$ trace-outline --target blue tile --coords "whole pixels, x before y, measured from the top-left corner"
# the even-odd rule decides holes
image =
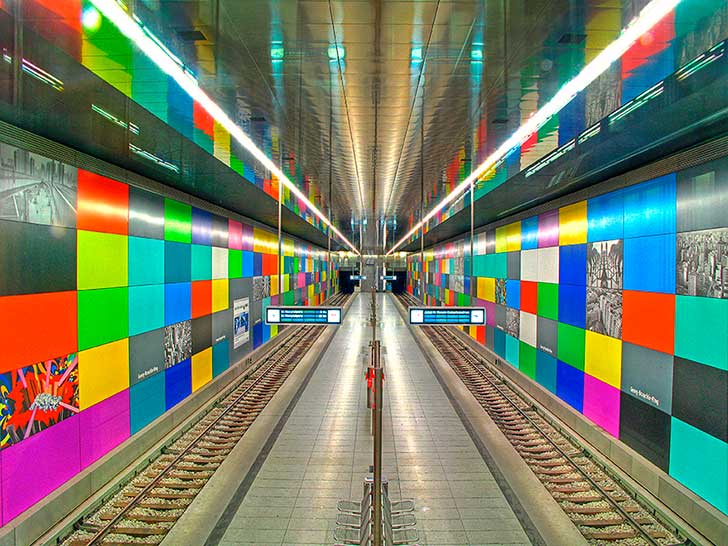
[[[676,233],[676,174],[670,174],[624,189],[624,237],[628,238],[671,233]]]
[[[253,253],[253,276],[262,276],[262,254],[258,253]]]
[[[191,319],[191,283],[179,283],[177,284],[169,284],[165,285],[164,307],[165,325],[169,325]]]
[[[514,280],[506,280],[506,306],[516,309],[520,309],[520,281]]]
[[[130,387],[130,417],[131,433],[134,434],[143,428],[165,412],[166,408],[165,383],[165,374],[158,373]]]
[[[583,372],[559,360],[557,363],[557,381],[556,394],[571,406],[581,412],[583,408],[584,376]]]
[[[187,359],[165,370],[165,391],[166,409],[170,409],[191,394],[191,359]]]
[[[588,242],[620,239],[624,237],[624,195],[622,190],[617,190],[588,200],[587,205],[588,230],[587,235]]]
[[[521,228],[521,246],[522,250],[534,249],[538,248],[538,216],[533,216],[535,217],[528,218],[522,221]]]
[[[540,350],[537,350],[536,359],[536,379],[539,384],[550,391],[555,393],[557,384],[557,360],[552,356]]]
[[[566,284],[559,285],[559,300],[558,317],[560,322],[566,323],[576,327],[585,328],[586,314],[586,287]]]
[[[624,290],[630,290],[669,293],[675,293],[676,277],[676,234],[667,234],[645,237],[624,239]]]
[[[582,286],[586,286],[586,273],[587,251],[586,244],[580,244],[576,245],[560,246],[559,266],[560,270],[559,275],[560,283]]]
[[[191,250],[189,244],[170,241],[165,241],[165,283],[172,283],[189,282],[191,279]]]
[[[212,214],[206,211],[192,207],[192,243],[200,245],[212,245]]]
[[[253,326],[253,349],[258,348],[263,342],[263,322],[259,322]]]
[[[242,251],[242,276],[245,278],[252,277],[254,274],[254,253],[251,251]]]

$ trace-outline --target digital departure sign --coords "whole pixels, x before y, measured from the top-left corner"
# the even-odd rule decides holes
[[[484,308],[459,307],[409,307],[409,323],[413,325],[485,325],[486,317],[486,312]]]
[[[266,311],[266,324],[271,325],[340,325],[342,320],[342,307],[302,307],[288,306],[286,307],[268,307]]]

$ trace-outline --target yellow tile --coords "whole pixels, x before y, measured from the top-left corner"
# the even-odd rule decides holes
[[[559,209],[559,245],[568,245],[585,243],[587,239],[587,204],[585,200]]]
[[[618,389],[622,387],[621,386],[622,341],[617,339],[590,331],[586,331],[585,352],[585,373],[590,375]]]
[[[94,405],[129,387],[129,351],[128,338],[83,351],[79,352],[79,405],[82,410]]]
[[[496,253],[507,252],[508,244],[508,237],[507,226],[503,226],[496,229]]]
[[[227,309],[229,305],[228,301],[229,297],[229,283],[228,279],[212,280],[212,309],[213,313],[222,310]]]
[[[210,347],[192,356],[191,372],[192,378],[192,391],[194,392],[212,380],[212,348]]]
[[[277,295],[279,292],[279,276],[277,275],[271,275],[270,278],[270,295],[273,296]]]
[[[508,252],[519,251],[521,250],[521,222],[516,222],[506,226],[507,250]]]
[[[477,290],[478,298],[491,302],[495,302],[495,279],[491,278],[477,277]]]

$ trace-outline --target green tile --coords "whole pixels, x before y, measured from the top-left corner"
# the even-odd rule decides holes
[[[191,206],[169,199],[165,199],[165,239],[167,240],[185,243],[191,243],[192,222],[191,217],[192,217]]]
[[[675,355],[689,359],[724,370],[728,370],[728,300],[689,296],[676,296]]]
[[[465,307],[470,306],[470,296],[465,294],[459,293],[457,294],[458,298],[458,302],[457,305],[461,307]]]
[[[78,328],[79,350],[83,350],[128,337],[128,289],[124,287],[95,290],[78,291]]]
[[[673,417],[671,423],[669,474],[723,512],[728,514],[728,444],[682,421]]]
[[[557,348],[558,359],[580,370],[584,371],[585,353],[585,330],[560,322],[558,325],[558,350]]]
[[[536,370],[536,348],[522,341],[520,342],[519,357],[519,370],[529,377],[535,380]]]
[[[212,247],[204,245],[199,245],[193,244],[191,247],[191,278],[193,281],[206,280],[212,279]]]
[[[537,294],[537,315],[545,317],[554,320],[558,320],[558,285],[549,283],[538,283]]]
[[[230,249],[228,252],[228,276],[230,279],[237,278],[242,278],[242,251],[238,250]]]
[[[126,286],[128,282],[128,248],[127,237],[122,235],[110,234],[79,230],[77,234],[78,239],[77,260],[78,289],[80,290]]]

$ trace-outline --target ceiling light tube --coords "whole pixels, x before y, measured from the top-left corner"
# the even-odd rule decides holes
[[[152,39],[149,35],[131,16],[124,5],[117,0],[90,0],[96,9],[108,19],[150,59],[162,71],[174,79],[191,98],[200,104],[212,118],[228,131],[263,167],[269,171],[316,215],[337,236],[358,255],[358,250],[282,171],[225,113],[199,86],[195,78],[179,64],[179,60],[170,55],[167,49]]]
[[[552,99],[531,116],[514,134],[503,143],[498,148],[449,194],[444,198],[386,253],[389,255],[402,245],[424,225],[464,192],[485,173],[500,161],[514,148],[519,146],[571,101],[575,96],[609,68],[613,62],[621,57],[641,36],[652,28],[678,5],[681,0],[652,0],[622,31],[618,37],[603,50],[572,79],[568,82],[554,95]]]

